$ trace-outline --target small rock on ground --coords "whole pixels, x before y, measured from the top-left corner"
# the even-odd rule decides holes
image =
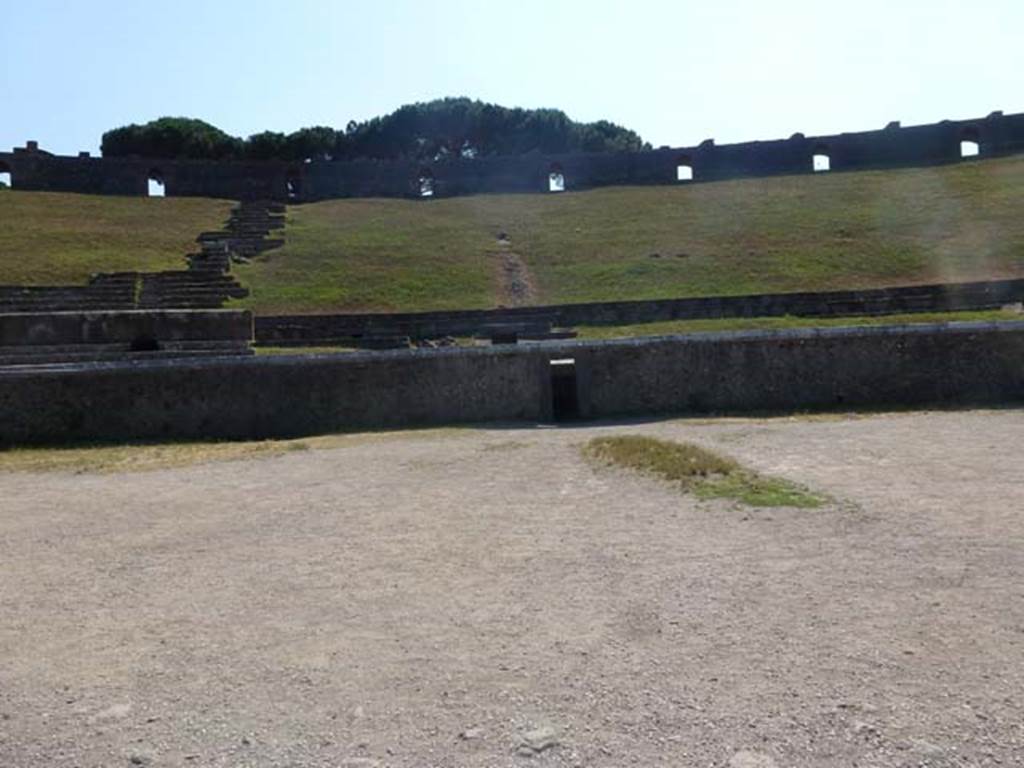
[[[555,729],[549,726],[544,726],[527,732],[522,735],[518,746],[515,753],[521,756],[531,756],[542,752],[559,744]]]
[[[733,755],[728,764],[729,768],[777,768],[777,765],[773,758],[765,754],[747,750],[742,750]]]

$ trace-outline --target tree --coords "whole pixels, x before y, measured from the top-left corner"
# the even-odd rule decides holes
[[[423,162],[452,158],[468,158],[523,154],[534,151],[547,153],[631,151],[650,148],[636,133],[605,120],[589,123],[574,122],[561,110],[508,108],[465,98],[447,98],[402,106],[388,115],[361,122],[350,121],[343,132],[324,126],[306,127],[289,134],[265,131],[251,136],[246,140],[238,139],[203,121],[184,118],[164,118],[142,125],[131,125],[105,132],[102,143],[103,155],[110,157],[134,155],[157,158],[244,159],[300,162],[310,159],[402,159]]]
[[[225,159],[240,156],[243,145],[242,141],[201,120],[186,118],[165,117],[143,125],[134,124],[103,133],[101,146],[104,156],[125,156],[136,155],[145,157],[166,158]]]
[[[250,136],[245,143],[245,155],[248,159],[257,160],[273,160],[283,158],[288,137],[283,133],[266,131],[261,133]]]
[[[336,131],[332,128],[320,126],[301,129],[288,135],[284,144],[284,154],[279,159],[302,161],[307,159],[328,160],[332,159],[336,142]]]

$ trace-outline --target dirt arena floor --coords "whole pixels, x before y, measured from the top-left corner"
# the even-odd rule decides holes
[[[0,767],[59,766],[713,766],[744,767],[1024,766],[1024,410],[755,420],[677,421],[568,428],[494,428],[340,437],[330,445],[273,456],[124,474],[7,472],[0,474]],[[794,480],[833,499],[820,509],[753,509],[728,501],[698,501],[654,479],[589,464],[578,453],[582,441],[604,433],[639,433],[696,442],[732,456],[756,470]]]

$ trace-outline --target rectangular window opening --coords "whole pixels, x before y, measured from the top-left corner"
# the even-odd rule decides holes
[[[977,142],[965,140],[960,143],[960,153],[962,158],[977,157],[980,155],[980,147]]]

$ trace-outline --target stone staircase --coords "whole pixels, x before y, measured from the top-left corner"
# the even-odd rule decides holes
[[[93,276],[86,286],[0,286],[0,313],[24,312],[71,311],[84,311],[106,309],[131,309],[135,307],[138,289],[138,273],[112,273]]]
[[[140,287],[136,307],[140,309],[220,309],[228,298],[243,298],[249,294],[235,279],[224,273],[188,270],[186,271],[150,273],[140,275]]]
[[[188,255],[190,270],[228,272],[231,263],[244,263],[264,251],[283,246],[284,240],[280,238],[269,239],[271,232],[285,228],[285,207],[281,204],[262,201],[243,201],[232,213],[224,230],[201,233],[197,239],[201,248],[200,253]]]
[[[88,311],[138,309],[221,309],[229,299],[243,298],[249,294],[229,272],[233,263],[244,263],[264,251],[282,246],[284,239],[268,237],[285,226],[284,205],[263,201],[246,201],[234,208],[223,230],[201,233],[197,239],[199,251],[186,256],[188,269],[148,273],[142,272],[104,273],[94,275],[85,286],[0,286],[0,313]]]

